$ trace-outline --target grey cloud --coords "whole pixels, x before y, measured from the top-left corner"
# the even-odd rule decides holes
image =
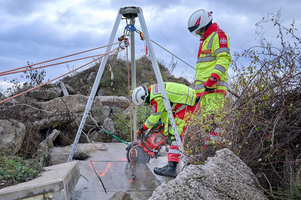
[[[2,10],[2,13],[6,13],[10,15],[16,16],[20,16],[27,15],[34,12],[35,11],[39,10],[42,7],[47,3],[50,2],[56,2],[53,0],[45,0],[41,1],[33,0],[0,0],[0,4],[1,4],[0,10]]]

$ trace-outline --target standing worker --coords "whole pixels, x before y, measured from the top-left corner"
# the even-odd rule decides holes
[[[170,148],[168,154],[168,164],[162,168],[154,167],[154,173],[158,175],[165,176],[175,177],[177,175],[176,170],[179,159],[180,154],[179,150],[174,134],[172,127],[170,126],[168,114],[165,108],[161,93],[159,90],[158,83],[147,88],[144,86],[140,86],[134,89],[132,93],[132,100],[135,105],[140,106],[146,104],[151,106],[151,114],[143,125],[139,129],[137,132],[140,138],[140,134],[144,134],[146,130],[151,128],[158,123],[159,119],[164,125],[164,134],[168,136],[170,143],[171,141]],[[166,91],[168,97],[171,104],[171,107],[175,121],[181,140],[183,140],[183,132],[187,128],[188,120],[192,117],[188,114],[193,112],[197,106],[196,101],[196,95],[195,90],[185,85],[171,82],[164,83]]]
[[[228,74],[228,69],[231,62],[229,37],[227,35],[216,23],[212,23],[213,18],[212,13],[200,8],[191,15],[188,21],[188,30],[194,35],[200,38],[200,44],[197,57],[195,89],[198,97],[202,96],[201,103],[201,108],[204,114],[205,120],[207,125],[210,126],[208,134],[206,139],[207,143],[205,146],[205,151],[208,146],[208,141],[210,141],[210,136],[216,136],[217,132],[217,121],[218,121],[217,117],[224,105],[224,99],[227,92]]]

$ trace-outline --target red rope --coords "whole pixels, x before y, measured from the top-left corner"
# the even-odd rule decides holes
[[[95,48],[88,50],[72,54],[57,58],[41,62],[25,66],[9,70],[1,72],[0,71],[0,75],[1,77],[3,73],[11,72],[17,70],[18,70],[29,67],[45,63],[53,61],[64,58],[76,55],[83,53],[84,53],[95,50],[110,46],[113,45],[118,44],[121,42],[116,42],[118,43],[115,43],[108,45],[100,47]]]
[[[58,79],[79,69],[83,67],[88,65],[88,64],[92,63],[97,60],[113,52],[117,49],[120,47],[118,47],[116,48],[105,54],[104,54],[101,56],[81,66],[62,75],[58,77],[48,81],[40,85],[34,87],[30,89],[18,94],[6,99],[2,101],[0,101],[0,105],[1,104],[12,99],[24,94],[28,92],[38,88],[53,81]]]
[[[25,69],[17,71],[10,72],[4,73],[5,72],[1,73],[0,72],[0,76],[8,75],[16,73],[28,71],[36,69],[45,68],[50,66],[62,64],[75,61],[81,60],[97,56],[101,56],[105,54],[98,54],[96,55],[90,56],[76,59],[72,60],[65,61],[57,63],[47,65],[33,68]],[[119,52],[118,50],[117,52]]]

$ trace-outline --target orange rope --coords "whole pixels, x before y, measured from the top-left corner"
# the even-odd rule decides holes
[[[118,47],[116,48],[105,54],[104,54],[101,56],[87,63],[86,64],[79,67],[60,76],[54,79],[48,81],[40,85],[34,87],[30,89],[18,94],[6,99],[2,101],[0,101],[0,105],[1,104],[7,101],[17,97],[26,93],[33,90],[38,88],[53,81],[58,79],[79,69],[99,59],[113,52],[117,49],[120,47]]]
[[[98,54],[96,55],[90,56],[76,59],[72,60],[65,61],[57,63],[46,65],[38,67],[26,69],[21,70],[17,71],[10,72],[4,73],[5,72],[1,73],[0,72],[0,76],[8,75],[16,73],[28,71],[36,69],[45,68],[50,66],[62,64],[75,61],[81,60],[97,56],[101,56],[105,54]],[[119,52],[118,50],[117,52]]]
[[[10,72],[13,71],[18,70],[29,67],[36,65],[37,65],[49,62],[60,59],[76,55],[83,53],[84,53],[95,50],[103,48],[109,46],[117,44],[121,43],[120,42],[116,42],[118,43],[115,43],[108,45],[100,47],[99,47],[92,49],[76,53],[72,54],[57,58],[41,62],[25,66],[14,69],[1,72],[0,71],[0,76],[4,73]]]
[[[131,138],[131,142],[132,148],[130,154],[131,158],[132,174],[132,179],[134,179],[133,175],[134,176],[135,175],[134,172],[135,163],[134,160],[133,141],[133,135],[136,133],[133,133],[132,120],[132,115],[131,98],[131,92],[130,83],[129,66],[128,51],[128,47],[126,47],[127,64],[128,78],[128,82],[129,98],[130,114],[130,128]]]

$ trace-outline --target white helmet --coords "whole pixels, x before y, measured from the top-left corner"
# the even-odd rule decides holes
[[[149,95],[149,92],[145,86],[140,86],[136,88],[135,88],[132,93],[132,100],[135,105],[140,106],[144,104],[146,100]]]
[[[204,33],[206,29],[206,25],[211,22],[213,18],[212,16],[212,12],[207,12],[206,10],[202,9],[195,11],[190,17],[188,21],[188,28],[190,32],[196,36],[200,37],[200,35]],[[201,29],[199,33],[200,34],[195,33],[200,29]]]

